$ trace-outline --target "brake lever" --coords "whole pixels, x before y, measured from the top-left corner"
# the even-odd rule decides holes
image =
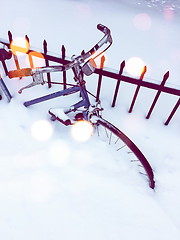
[[[36,72],[32,75],[33,79],[33,82],[26,86],[22,88],[17,92],[20,94],[21,94],[24,89],[31,88],[32,87],[40,84],[43,85],[47,82],[44,81],[43,73],[36,71],[38,72]]]

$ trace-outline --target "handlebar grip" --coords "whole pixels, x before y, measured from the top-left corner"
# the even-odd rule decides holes
[[[105,33],[107,33],[107,32],[109,29],[105,26],[101,24],[98,24],[97,27],[97,29]]]
[[[22,69],[10,71],[8,73],[8,77],[11,78],[19,77],[30,76],[32,75],[32,69],[30,68],[24,68]]]

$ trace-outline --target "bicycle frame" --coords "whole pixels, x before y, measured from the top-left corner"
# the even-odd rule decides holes
[[[65,113],[68,113],[72,111],[76,111],[78,108],[83,107],[85,108],[84,114],[85,119],[87,119],[87,117],[85,113],[89,107],[90,103],[86,88],[85,86],[84,75],[85,74],[89,76],[93,73],[95,69],[91,61],[93,61],[92,57],[90,56],[106,43],[110,43],[109,44],[104,51],[105,51],[111,46],[112,42],[110,31],[107,27],[101,24],[97,24],[97,28],[105,34],[103,38],[92,48],[86,53],[83,51],[80,56],[72,56],[72,62],[71,62],[64,66],[57,66],[43,67],[35,69],[31,69],[27,68],[22,70],[21,71],[22,76],[33,76],[33,83],[23,88],[28,88],[37,84],[44,84],[43,75],[43,73],[52,72],[62,71],[66,71],[71,68],[73,71],[74,75],[74,79],[77,84],[76,86],[60,91],[32,100],[25,102],[24,104],[26,107],[37,103],[61,96],[72,94],[79,91],[81,95],[82,99],[82,100],[77,103],[73,105],[67,110],[66,109]],[[14,71],[12,71],[8,76],[15,77],[17,73]],[[85,61],[88,57],[89,60],[85,62]],[[22,92],[22,88],[20,91]],[[83,66],[81,65],[84,64]]]
[[[35,104],[58,97],[63,96],[69,95],[78,92],[80,92],[80,94],[82,98],[82,100],[69,107],[65,112],[66,114],[70,112],[75,111],[80,108],[82,107],[86,108],[85,109],[84,113],[89,108],[90,104],[89,98],[87,92],[85,85],[85,84],[82,86],[74,86],[57,92],[40,97],[29,101],[24,102],[24,105],[27,107],[31,105]],[[87,116],[83,116],[86,118],[87,120]]]
[[[44,80],[43,75],[44,73],[57,72],[67,71],[71,68],[74,74],[74,78],[76,85],[67,89],[60,91],[47,95],[28,101],[24,102],[25,107],[58,97],[72,94],[76,92],[80,92],[82,100],[78,102],[66,109],[63,110],[65,114],[75,111],[82,107],[84,107],[82,111],[85,120],[88,120],[88,110],[90,106],[90,103],[86,88],[84,79],[84,75],[90,76],[96,69],[96,65],[94,59],[98,57],[101,53],[106,51],[112,44],[112,39],[110,29],[105,26],[101,24],[97,24],[97,29],[103,32],[105,34],[100,41],[91,48],[88,52],[82,51],[80,55],[78,56],[73,55],[70,62],[64,65],[54,66],[48,66],[37,68],[25,68],[11,71],[10,70],[8,74],[9,78],[19,77],[32,76],[33,82],[19,90],[19,93],[22,93],[22,90],[32,87],[38,84],[42,85],[46,83]],[[104,44],[108,44],[104,50],[100,53],[94,57],[92,57],[97,50],[101,48]],[[98,108],[96,106],[96,111]],[[98,109],[101,110],[101,108]]]

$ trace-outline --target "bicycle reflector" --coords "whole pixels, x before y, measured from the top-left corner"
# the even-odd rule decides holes
[[[97,67],[95,61],[93,59],[89,59],[83,66],[82,69],[83,73],[88,76],[92,74],[93,72],[94,74],[94,72]]]

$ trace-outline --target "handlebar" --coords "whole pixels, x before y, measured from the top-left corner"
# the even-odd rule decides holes
[[[86,53],[83,55],[82,56],[84,60],[88,58],[89,57],[100,48],[105,44],[109,42],[109,46],[103,51],[105,51],[110,47],[112,43],[112,39],[110,29],[105,26],[101,24],[98,24],[97,27],[97,29],[101,31],[105,34],[103,38],[92,48]]]
[[[97,29],[101,31],[105,34],[110,33],[110,30],[105,26],[101,24],[98,24],[97,27]]]
[[[8,74],[9,78],[19,77],[28,76],[32,76],[35,74],[51,72],[64,71],[68,70],[68,69],[72,68],[76,65],[80,65],[85,62],[86,59],[91,57],[91,55],[104,45],[104,44],[109,43],[108,47],[103,51],[105,51],[110,47],[112,43],[112,39],[110,29],[105,26],[101,24],[97,24],[97,29],[103,32],[104,34],[103,38],[92,48],[86,53],[82,53],[81,55],[74,58],[73,59],[71,62],[65,65],[57,66],[43,67],[31,69],[32,68],[26,68],[18,70],[11,71],[10,70]]]
[[[104,26],[105,25],[99,24],[97,25],[97,29],[105,33],[106,29],[108,28]]]

